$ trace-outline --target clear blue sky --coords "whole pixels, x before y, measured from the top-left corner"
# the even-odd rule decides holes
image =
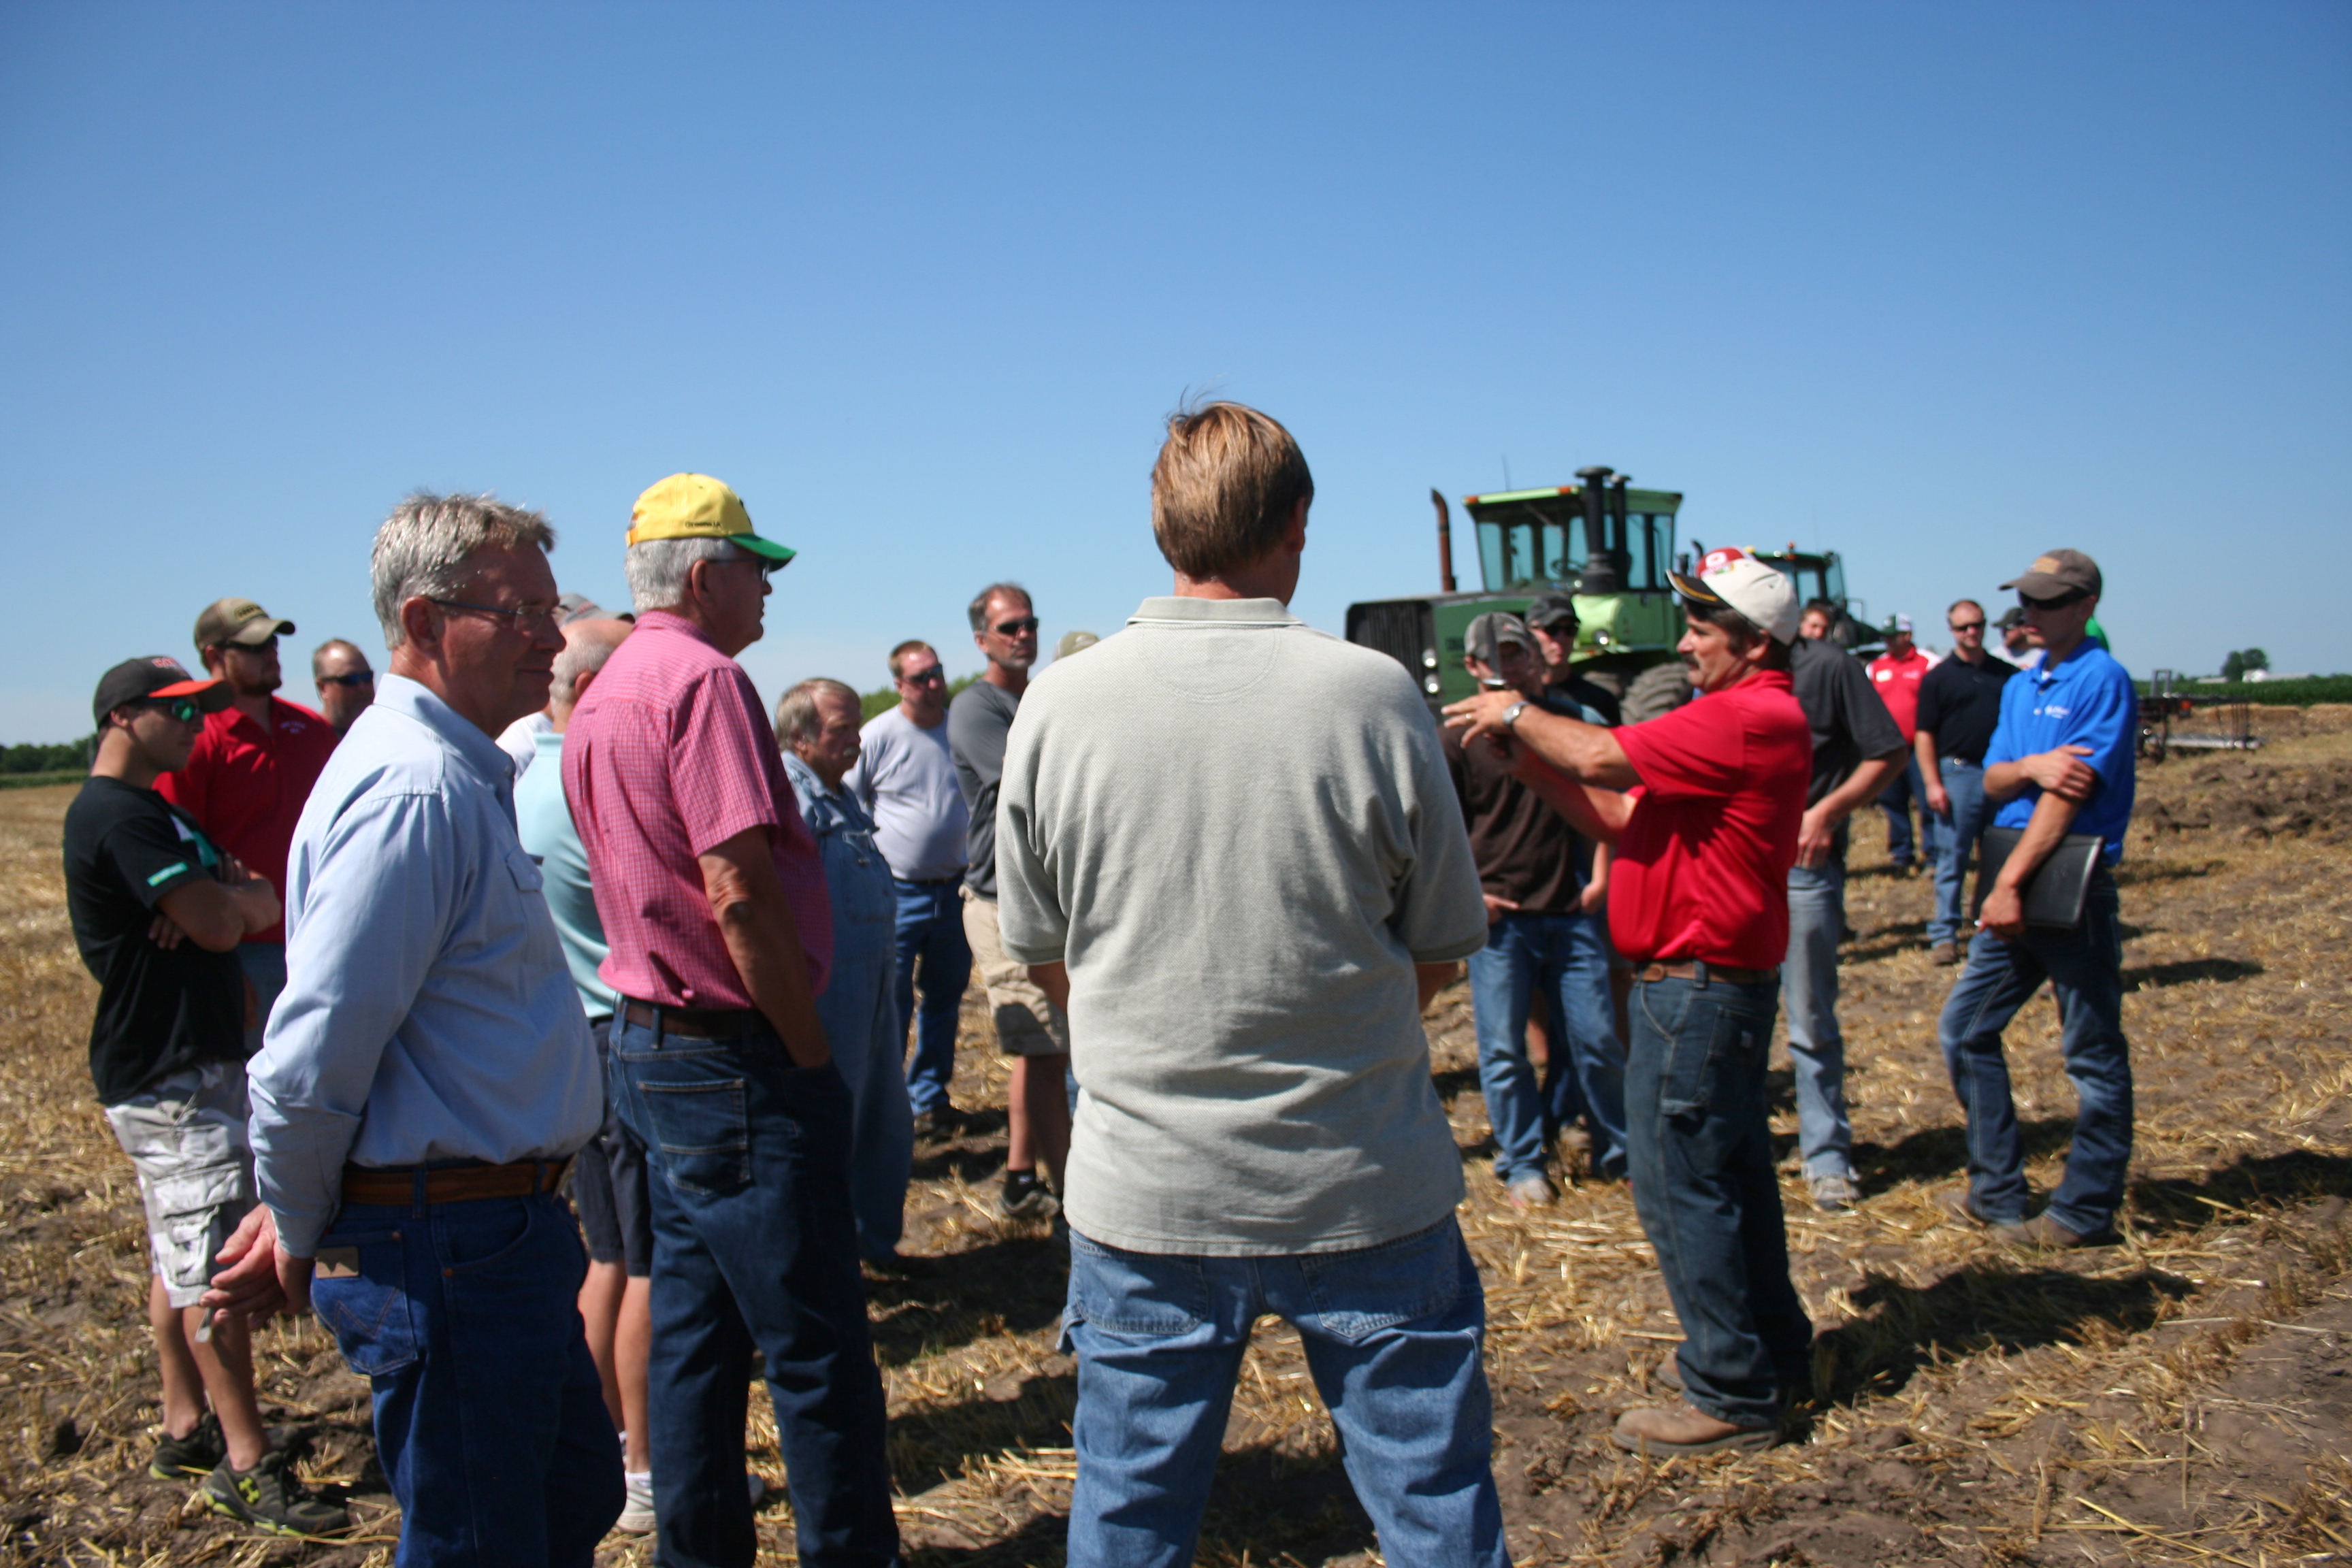
[[[1929,617],[2059,543],[2093,551],[2107,569],[2106,621],[2127,664],[2212,670],[2228,648],[2260,644],[2282,669],[2349,668],[2342,600],[2352,548],[2352,8],[2340,4],[1325,6],[131,5],[20,0],[0,9],[0,480],[17,589],[0,629],[0,742],[81,734],[96,675],[119,657],[188,647],[197,609],[236,593],[297,621],[287,695],[310,702],[307,648],[344,634],[382,658],[365,587],[372,529],[412,487],[489,489],[549,513],[563,584],[622,604],[621,534],[636,491],[681,468],[727,478],[766,532],[799,548],[748,663],[770,698],[808,673],[878,686],[888,646],[921,635],[971,668],[962,604],[992,577],[1028,581],[1051,638],[1076,626],[1108,632],[1168,577],[1148,534],[1148,472],[1169,407],[1203,387],[1266,407],[1301,438],[1319,486],[1298,610],[1335,631],[1349,601],[1434,587],[1427,495],[1559,482],[1596,461],[1688,494],[1685,527],[1707,540],[1836,547],[1870,608]]]

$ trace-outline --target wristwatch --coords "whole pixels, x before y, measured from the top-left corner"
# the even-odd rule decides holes
[[[1520,700],[1507,707],[1502,713],[1501,721],[1506,730],[1515,732],[1516,722],[1523,711],[1530,706],[1529,702]]]

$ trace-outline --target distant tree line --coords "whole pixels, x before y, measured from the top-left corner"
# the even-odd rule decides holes
[[[2253,672],[2269,670],[2270,663],[2267,654],[2258,647],[2242,650],[2234,650],[2228,653],[2222,664],[2221,673],[2225,680],[2238,680]]]
[[[90,765],[92,736],[57,744],[15,744],[0,750],[0,774],[16,775],[83,770]]]

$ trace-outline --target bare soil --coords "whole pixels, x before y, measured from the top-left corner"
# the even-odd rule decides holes
[[[2123,886],[2139,1130],[2122,1245],[2058,1256],[2017,1256],[1948,1215],[1963,1163],[1958,1118],[1934,1040],[1935,1017],[1953,977],[1926,953],[1929,884],[1890,873],[1875,814],[1858,824],[1843,976],[1862,1204],[1849,1215],[1813,1212],[1790,1159],[1783,1189],[1797,1281],[1819,1325],[1813,1384],[1783,1446],[1760,1455],[1645,1463],[1606,1444],[1616,1414],[1660,1396],[1650,1373],[1680,1337],[1622,1187],[1580,1180],[1552,1209],[1513,1215],[1492,1178],[1466,996],[1457,985],[1431,1009],[1432,1058],[1472,1187],[1461,1215],[1487,1289],[1499,1475],[1513,1558],[1523,1563],[1990,1564],[2147,1561],[2267,1565],[2352,1558],[2352,1037],[2344,958],[2352,921],[2339,850],[2352,797],[2352,736],[2325,732],[2281,742],[2252,758],[2178,759],[2146,772]],[[158,1411],[140,1301],[146,1270],[135,1186],[89,1094],[83,1047],[92,991],[71,951],[57,865],[62,788],[0,795],[0,1021],[16,1045],[0,1058],[0,1563],[389,1563],[398,1519],[372,1465],[364,1390],[314,1322],[267,1328],[260,1341],[268,1408],[306,1442],[305,1473],[353,1502],[355,1536],[316,1544],[254,1538],[189,1508],[190,1488],[146,1479]],[[1062,1563],[1074,1371],[1054,1345],[1065,1268],[1045,1227],[991,1217],[1003,1132],[1000,1108],[962,1138],[919,1148],[907,1266],[868,1278],[893,1417],[890,1447],[909,1560],[927,1568]],[[1291,1332],[1269,1321],[1246,1361],[1200,1555],[1209,1564],[1367,1564],[1381,1561]],[[2028,1006],[2009,1037],[2036,1184],[2055,1185],[2074,1114],[2047,996]],[[970,997],[958,1102],[1002,1108],[1004,1073]],[[746,1444],[751,1467],[782,1479],[772,1425],[756,1400]],[[788,1503],[763,1510],[761,1562],[793,1561]],[[601,1561],[650,1563],[649,1543],[615,1535]],[[1781,1077],[1774,1131],[1793,1153],[1794,1104]]]

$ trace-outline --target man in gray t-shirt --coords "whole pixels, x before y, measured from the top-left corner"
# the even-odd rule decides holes
[[[1484,1296],[1452,1211],[1463,1194],[1461,1159],[1433,1089],[1420,1010],[1486,937],[1486,906],[1439,739],[1416,684],[1393,660],[1310,629],[1290,614],[1313,482],[1290,434],[1259,412],[1221,402],[1174,417],[1152,479],[1154,531],[1177,574],[1173,596],[1148,598],[1122,632],[1048,669],[1027,694],[1004,761],[995,843],[1004,949],[1067,1005],[1082,1094],[1064,1197],[1072,1248],[1065,1335],[1078,1357],[1077,1475],[1067,1535],[1070,1562],[1189,1562],[1244,1343],[1262,1312],[1294,1322],[1388,1562],[1442,1568],[1507,1563],[1491,1464],[1491,1400],[1481,1365]]]
[[[999,789],[1010,731],[1038,651],[1038,620],[1026,589],[1001,582],[982,589],[967,608],[976,645],[989,661],[981,678],[959,694],[949,711],[948,729],[953,761],[970,817],[962,899],[965,938],[987,991],[999,1048],[1012,1058],[1008,1101],[1007,1164],[996,1207],[1003,1217],[1035,1217],[1055,1212],[1054,1187],[1066,1161],[1071,1117],[1064,1083],[1068,1070],[1069,1033],[1066,1016],[1031,979],[1024,965],[1007,956],[999,937],[995,843]]]
[[[896,998],[900,1020],[914,1022],[917,1048],[905,1071],[918,1135],[952,1131],[963,1121],[949,1097],[961,997],[969,983],[972,957],[964,933],[960,890],[965,875],[969,815],[950,743],[945,674],[937,651],[918,638],[894,647],[887,661],[900,702],[864,726],[859,762],[844,781],[876,820],[877,847],[890,868],[895,896]],[[914,1012],[919,979],[922,1006]]]

